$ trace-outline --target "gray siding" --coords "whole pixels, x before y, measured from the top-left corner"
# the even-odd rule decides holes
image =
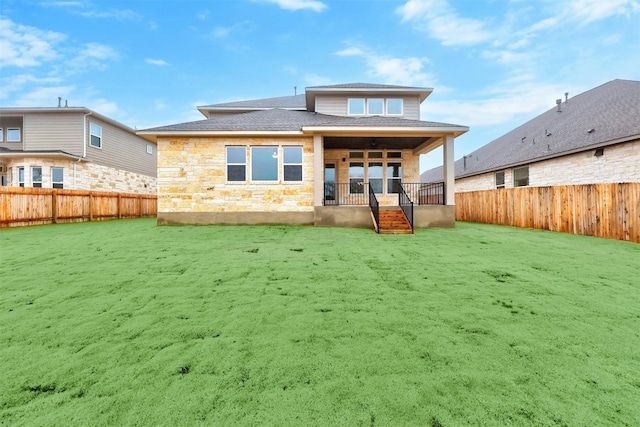
[[[87,116],[87,133],[85,143],[87,146],[87,160],[107,166],[155,177],[157,174],[157,145],[125,130],[105,122],[96,117]],[[90,135],[90,123],[96,124],[102,127],[102,148],[96,148],[89,145]],[[147,145],[152,145],[153,149],[153,154],[147,154]]]
[[[365,95],[320,95],[316,97],[316,112],[326,114],[340,116],[347,116],[347,106],[348,98],[358,97],[363,98],[402,98],[404,105],[403,118],[415,120],[420,120],[419,98],[416,96],[394,96],[387,94],[377,94],[373,93]]]
[[[24,150],[59,150],[76,155],[81,156],[82,152],[83,126],[82,113],[60,113],[29,113],[24,116],[24,129],[23,133],[24,145]]]
[[[23,129],[23,120],[22,116],[10,116],[8,117],[4,116],[0,116],[0,127],[2,130],[2,142],[0,142],[0,147],[12,150],[23,150],[24,133],[22,127]],[[21,128],[21,142],[7,142],[7,128]]]

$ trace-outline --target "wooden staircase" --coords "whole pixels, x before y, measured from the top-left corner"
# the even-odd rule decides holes
[[[381,209],[379,212],[379,234],[412,234],[412,229],[410,224],[401,209]]]

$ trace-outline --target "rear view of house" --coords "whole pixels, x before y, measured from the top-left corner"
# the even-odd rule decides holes
[[[339,85],[308,87],[305,94],[204,106],[198,108],[207,119],[139,131],[139,135],[158,145],[158,223],[221,224],[314,224],[379,228],[381,211],[401,209],[414,227],[454,226],[453,167],[454,138],[468,131],[468,127],[420,120],[420,105],[433,91],[429,88],[354,83]],[[440,146],[444,147],[443,162],[449,173],[443,185],[432,188],[419,184],[419,156]]]
[[[156,194],[157,159],[156,144],[137,136],[134,130],[85,107],[58,107],[50,108],[0,108],[0,178],[2,186],[56,188],[147,194]]]

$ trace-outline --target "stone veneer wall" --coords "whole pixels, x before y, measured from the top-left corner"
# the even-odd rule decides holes
[[[42,167],[42,188],[52,188],[52,167],[63,167],[63,189],[128,193],[137,194],[156,194],[156,177],[144,175],[87,162],[79,162],[71,160],[51,158],[27,158],[12,160],[6,163],[7,168],[11,168],[11,176],[8,176],[8,186],[18,186],[18,167],[25,167],[25,187],[32,187],[31,167]]]
[[[594,149],[570,155],[529,164],[529,182],[531,186],[573,185],[600,183],[640,182],[640,139],[631,142],[605,147],[603,156],[598,157],[594,156]],[[456,192],[477,191],[495,189],[495,171],[467,178],[456,179]],[[509,188],[513,187],[513,168],[505,169],[505,186]]]
[[[313,213],[314,190],[313,185],[313,139],[309,137],[267,137],[261,138],[249,137],[237,138],[196,137],[162,139],[158,140],[158,210],[160,219],[163,213],[185,213],[194,214],[203,213],[300,212]],[[226,146],[246,146],[249,157],[251,146],[270,146],[303,146],[303,181],[299,183],[253,183],[249,181],[242,183],[226,183]],[[282,180],[282,156],[280,150],[279,176]],[[247,162],[247,178],[249,178],[251,163]],[[204,217],[197,222],[207,222]],[[221,218],[217,215],[210,218]]]
[[[412,150],[354,150],[326,149],[324,156],[324,161],[335,161],[337,165],[337,181],[340,183],[349,183],[349,161],[356,161],[366,162],[371,161],[396,162],[401,161],[402,165],[402,181],[409,183],[416,183],[420,182],[419,167],[419,155],[414,155]],[[402,151],[402,159],[373,159],[369,160],[366,158],[368,151],[389,151]],[[378,200],[381,205],[388,206],[398,206],[398,194],[390,195],[377,195]],[[365,159],[349,159],[349,151],[365,151]],[[386,189],[386,180],[384,185]],[[341,161],[344,157],[345,161]]]

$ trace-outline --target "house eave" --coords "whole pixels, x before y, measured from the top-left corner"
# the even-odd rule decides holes
[[[302,129],[303,133],[307,134],[340,135],[395,135],[399,136],[406,135],[422,135],[427,136],[450,135],[456,137],[465,133],[470,129],[467,127],[368,127],[346,126],[337,126],[333,127],[323,126],[304,126]]]
[[[0,158],[23,158],[27,157],[31,158],[46,157],[57,157],[70,158],[78,161],[85,160],[82,156],[70,154],[65,152],[45,151],[41,152],[33,151],[17,151],[15,152],[0,152]]]
[[[152,132],[138,131],[137,135],[150,141],[157,142],[158,137],[205,137],[209,136],[218,137],[222,136],[233,137],[258,136],[300,136],[304,133],[300,131],[160,131]]]

